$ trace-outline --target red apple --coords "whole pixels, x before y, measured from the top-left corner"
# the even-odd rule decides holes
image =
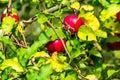
[[[19,21],[19,16],[16,14],[11,13],[13,12],[9,12],[8,15],[10,18],[14,18],[16,23],[17,22]],[[7,14],[3,13],[1,17],[1,22],[3,19],[3,18],[7,16]]]
[[[108,50],[120,50],[120,42],[108,42],[106,43]],[[120,38],[120,34],[119,33],[115,33],[115,37],[116,36]],[[108,36],[113,36],[109,34]]]
[[[118,12],[116,16],[117,16],[117,19],[120,23],[120,12]]]
[[[71,33],[76,33],[80,27],[80,26],[84,24],[84,21],[82,17],[78,17],[78,15],[67,15],[64,19],[63,23],[64,25],[65,30],[66,30]]]
[[[56,51],[59,52],[64,52],[65,49],[64,48],[62,43],[60,39],[56,39],[58,40],[52,41],[47,43],[46,48],[47,46],[48,51],[52,53]],[[66,40],[64,39],[62,39],[65,45],[66,45]]]

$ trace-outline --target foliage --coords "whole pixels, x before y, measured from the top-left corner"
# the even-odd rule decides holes
[[[120,35],[119,37],[120,30],[119,25],[120,27],[120,22],[117,21],[116,13],[120,12],[120,0],[13,0],[11,4],[12,8],[17,11],[20,19],[17,23],[12,17],[7,16],[1,20],[0,27],[0,79],[5,80],[94,80],[120,80],[120,68],[119,70],[120,64]],[[64,17],[69,14],[76,14],[84,19],[84,24],[79,29],[77,33],[73,34],[68,33],[64,28],[63,21]],[[57,39],[64,39],[64,37],[67,41],[65,47],[64,45],[65,51],[63,52],[55,52],[51,53],[47,50],[46,45],[48,42],[53,41]],[[1,6],[0,13],[2,14],[4,10],[9,2],[9,0],[0,0],[0,8]],[[118,42],[119,50],[111,50],[107,43],[113,43]],[[116,37],[116,33],[118,34]]]

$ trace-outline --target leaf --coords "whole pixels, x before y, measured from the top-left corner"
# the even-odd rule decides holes
[[[101,12],[99,17],[101,21],[104,21],[117,14],[120,10],[120,5],[115,4],[111,4],[107,9],[103,9]]]
[[[77,2],[75,2],[71,4],[71,8],[78,10],[79,10],[80,6],[80,3],[76,1]]]
[[[27,80],[37,80],[37,76],[38,77],[37,71],[36,71],[32,69],[30,69],[26,74],[26,76]]]
[[[91,28],[86,26],[81,26],[83,27],[79,28],[79,30],[77,34],[80,39],[83,40],[91,41],[96,40],[96,36],[94,32]]]
[[[9,0],[0,0],[0,3],[8,3]]]
[[[87,5],[83,5],[82,4],[81,9],[83,9],[87,11],[95,10],[94,9],[94,7],[92,5],[88,4]]]
[[[38,23],[41,24],[45,23],[48,19],[43,13],[38,13],[37,15],[38,19]]]
[[[57,52],[54,52],[51,57],[52,58],[48,59],[47,63],[51,63],[53,67],[53,71],[54,70],[57,72],[61,72],[65,70],[69,67],[69,64],[65,62],[60,62],[58,58]]]
[[[120,42],[120,38],[116,36],[109,36],[106,40],[106,42]]]
[[[47,64],[43,66],[40,68],[39,74],[37,78],[37,80],[46,80],[50,77],[50,73],[51,74],[53,70],[52,69],[52,65],[51,64]]]
[[[99,4],[100,3],[105,7],[107,7],[111,4],[106,0],[99,0]]]
[[[92,48],[89,53],[91,54],[89,55],[93,55],[97,57],[102,58],[102,57],[101,53],[94,48]]]
[[[13,28],[15,23],[15,19],[11,18],[7,16],[8,17],[4,17],[2,23],[2,28],[5,34],[6,34],[10,33]]]
[[[120,0],[110,0],[110,1],[113,5],[115,3],[116,4],[120,2]]]
[[[98,80],[98,78],[93,74],[89,74],[91,75],[87,75],[85,78],[89,80]]]
[[[44,51],[40,51],[42,52],[37,52],[33,54],[32,54],[31,58],[34,57],[32,58],[44,57],[51,57],[48,55],[49,54]]]
[[[106,32],[102,30],[99,30],[95,32],[96,36],[103,38],[107,38],[107,33]]]
[[[93,15],[93,12],[88,12],[83,15],[83,16],[85,20],[85,25],[86,25],[91,28],[92,28],[93,31],[97,31],[99,29],[100,25],[99,21],[95,15]]]
[[[108,70],[107,72],[108,78],[113,75],[113,74],[117,72],[116,70]]]
[[[12,67],[14,69],[18,72],[23,72],[24,71],[22,67],[18,62],[17,58],[15,57],[16,58],[9,59],[5,59],[1,65],[0,69],[3,70],[8,67]]]
[[[69,72],[66,77],[65,80],[77,80],[77,76],[76,73],[72,72]]]

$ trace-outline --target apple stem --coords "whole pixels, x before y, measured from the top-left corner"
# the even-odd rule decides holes
[[[9,0],[7,7],[7,13],[11,12],[12,10],[12,0]]]
[[[62,43],[63,46],[69,58],[71,58],[70,54],[67,49],[63,41],[54,27],[48,20],[47,22],[54,31],[55,33]]]

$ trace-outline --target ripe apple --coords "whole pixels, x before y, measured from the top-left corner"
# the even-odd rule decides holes
[[[106,43],[108,50],[120,50],[120,42],[108,42]],[[119,33],[115,33],[115,37],[116,36],[120,38],[120,34]],[[110,36],[112,35],[107,35]]]
[[[59,52],[64,52],[65,49],[64,48],[62,43],[60,39],[56,39],[58,40],[52,41],[47,43],[46,46],[48,50],[48,51],[52,53],[56,51]],[[66,39],[62,39],[65,45],[66,45]]]
[[[120,12],[118,12],[116,16],[117,16],[117,19],[120,23]]]
[[[80,26],[84,24],[84,21],[82,17],[78,17],[78,15],[67,15],[64,19],[63,23],[64,25],[65,30],[66,30],[71,33],[76,33],[80,27]]]
[[[7,13],[9,14],[3,13],[1,17],[1,23],[3,19],[3,18],[7,16],[11,17],[9,18],[14,18],[16,23],[17,22],[19,21],[19,17],[18,14],[16,14],[11,12]]]

